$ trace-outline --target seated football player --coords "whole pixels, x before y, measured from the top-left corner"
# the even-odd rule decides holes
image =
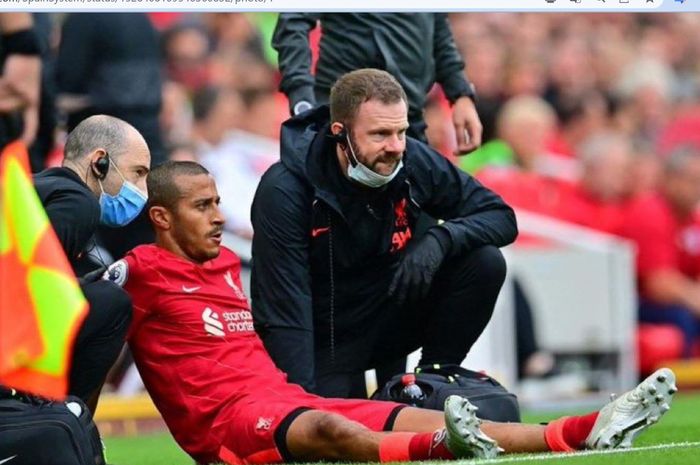
[[[138,368],[150,394],[179,445],[199,463],[223,462],[232,464],[330,460],[368,462],[381,462],[474,457],[493,457],[500,452],[571,451],[584,448],[629,447],[635,437],[667,411],[676,388],[673,372],[662,368],[631,391],[596,412],[583,416],[560,418],[546,426],[509,423],[481,422],[468,400],[454,395],[446,400],[444,413],[389,402],[322,398],[305,392],[300,386],[288,383],[284,374],[275,367],[254,330],[252,317],[239,278],[240,260],[221,243],[224,221],[214,180],[203,167],[193,162],[168,162],[154,169],[148,176],[149,215],[156,232],[156,244],[137,247],[107,270],[105,277],[123,286],[133,298],[134,315],[128,338]]]

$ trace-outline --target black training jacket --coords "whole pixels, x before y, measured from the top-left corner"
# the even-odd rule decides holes
[[[97,198],[76,173],[67,168],[51,168],[34,175],[34,185],[53,228],[74,270],[79,276],[88,271],[89,265],[84,255],[99,225],[101,210]]]
[[[303,99],[314,104],[317,95],[321,103],[326,103],[331,88],[337,78],[346,73],[361,68],[376,68],[388,71],[399,81],[405,90],[409,101],[409,120],[421,119],[427,93],[435,82],[440,83],[449,100],[453,101],[464,95],[473,96],[473,91],[463,72],[464,62],[454,42],[446,13],[281,13],[273,37],[272,45],[279,53],[279,66],[282,76],[280,88],[289,98],[291,106]],[[319,58],[314,76],[311,71],[311,56],[308,35],[320,19],[322,30]]]
[[[485,245],[503,246],[513,242],[518,232],[514,213],[501,198],[423,143],[408,137],[403,170],[383,189],[367,189],[354,185],[342,175],[335,151],[335,141],[329,137],[329,111],[326,105],[286,121],[282,128],[281,159],[266,172],[259,185],[252,206],[253,244],[252,301],[256,327],[276,364],[289,375],[289,380],[314,390],[314,350],[334,346],[341,351],[352,347],[354,340],[371,326],[387,299],[387,291],[396,267],[409,242],[420,211],[444,220],[437,235],[450,254],[460,254]]]

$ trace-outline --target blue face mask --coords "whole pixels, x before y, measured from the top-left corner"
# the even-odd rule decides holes
[[[101,181],[99,184],[102,191],[99,200],[101,211],[101,216],[100,220],[101,224],[111,227],[117,227],[124,226],[131,222],[141,211],[144,207],[147,201],[147,196],[138,189],[135,185],[130,182],[125,180],[114,163],[110,161],[124,182],[119,192],[115,197],[103,191]]]

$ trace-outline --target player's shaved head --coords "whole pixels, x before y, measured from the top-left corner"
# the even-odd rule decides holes
[[[183,195],[183,193],[178,185],[178,178],[187,176],[208,175],[210,174],[203,166],[198,163],[190,161],[168,161],[153,169],[150,173],[147,180],[147,184],[149,195],[149,208],[153,206],[162,206],[171,211],[175,209],[178,201]]]

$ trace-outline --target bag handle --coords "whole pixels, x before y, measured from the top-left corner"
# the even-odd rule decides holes
[[[415,370],[415,374],[436,374],[447,378],[450,383],[455,382],[457,378],[463,377],[464,378],[477,379],[483,381],[488,381],[495,385],[501,385],[486,373],[473,371],[456,364],[433,364],[431,365],[418,365]]]

